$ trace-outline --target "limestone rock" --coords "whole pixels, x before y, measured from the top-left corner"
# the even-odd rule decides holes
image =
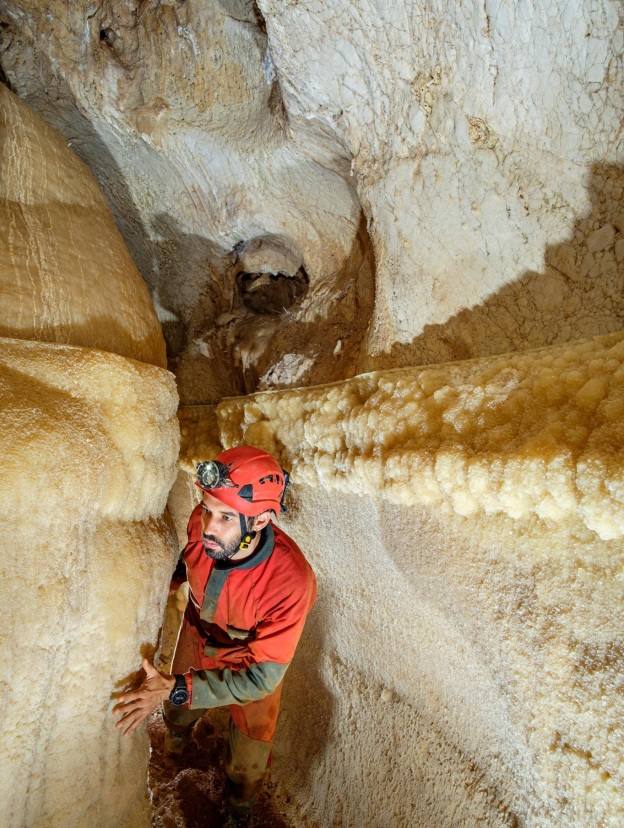
[[[621,14],[613,0],[519,4],[378,3],[371,0],[220,0],[165,2],[4,0],[0,14],[2,72],[18,95],[58,129],[96,176],[158,308],[181,395],[190,404],[268,389],[267,393],[183,410],[184,465],[169,503],[181,537],[192,500],[191,463],[243,438],[277,451],[295,475],[287,523],[319,571],[320,600],[286,687],[274,772],[292,798],[292,821],[391,826],[621,825],[622,727],[621,575],[624,516],[622,468],[622,330],[624,317]],[[72,349],[79,370],[65,380],[61,345],[20,352],[10,343],[6,385],[34,396],[50,365],[49,394],[67,402],[46,406],[52,438],[40,440],[18,402],[7,423],[21,423],[32,444],[11,430],[23,464],[40,446],[66,468],[77,510],[67,524],[86,526],[90,512],[81,494],[98,485],[98,527],[127,551],[123,615],[106,621],[121,639],[135,607],[152,642],[157,621],[133,577],[136,521],[144,521],[162,567],[168,553],[158,517],[168,487],[175,439],[168,417],[172,380],[138,367],[135,393],[125,362],[94,362]],[[161,364],[150,344],[153,327],[133,282],[116,294],[112,325],[104,270],[98,270],[94,315],[75,264],[84,267],[81,245],[64,266],[68,227],[86,227],[56,196],[42,212],[21,208],[35,234],[26,247],[11,230],[15,286],[32,272],[37,303],[22,319],[30,336],[70,342]],[[128,824],[145,764],[114,739],[99,696],[103,755],[90,825],[113,813],[115,824]],[[33,775],[33,811],[26,813],[22,788],[12,800],[16,824],[60,819],[64,785],[38,758]],[[57,451],[72,436],[96,458],[92,478]],[[154,443],[143,443],[142,389],[165,407],[147,424]],[[35,240],[51,234],[62,240],[48,266]],[[26,464],[14,488],[18,502],[33,503]],[[127,786],[113,799],[105,772],[119,767]],[[130,671],[134,641],[125,642],[114,670]],[[63,543],[79,550],[70,531],[54,535],[54,562]],[[269,274],[301,278],[299,293],[287,281],[273,291]],[[27,305],[8,294],[12,327]],[[91,234],[88,259],[107,264]],[[60,297],[53,313],[43,310],[47,290]],[[62,503],[65,492],[49,485],[51,502]],[[8,208],[17,229],[23,213]],[[71,641],[69,624],[54,629]]]
[[[0,237],[0,335],[94,347],[161,366],[165,364],[164,341],[148,291],[129,255],[97,184],[85,166],[67,146],[61,135],[51,128],[4,86],[0,84],[0,221],[4,231]]]
[[[623,290],[611,290],[613,270],[581,266],[589,235],[604,225],[618,226],[623,191],[618,15],[610,0],[551,11],[456,8],[422,14],[419,4],[397,3],[382,12],[368,0],[324,4],[301,2],[145,4],[135,17],[122,0],[108,0],[94,10],[84,0],[71,6],[54,2],[48,17],[37,2],[6,3],[3,67],[14,88],[62,130],[94,170],[116,210],[117,219],[147,282],[156,292],[184,401],[215,401],[224,395],[256,390],[259,379],[284,376],[273,369],[287,353],[300,353],[291,339],[293,320],[318,357],[303,382],[339,379],[370,368],[432,363],[563,342],[620,329],[624,317]],[[311,283],[308,303],[271,322],[241,311],[235,280],[243,265],[236,252],[266,239],[278,239],[302,261]],[[347,304],[355,319],[342,359],[333,361],[323,346],[343,322],[335,313]],[[361,225],[367,227],[368,262],[375,260],[376,278],[349,253]],[[263,345],[240,354],[233,343],[250,326],[269,327]],[[561,245],[571,273],[552,290]],[[234,308],[236,323],[226,331],[215,321]],[[281,255],[262,266],[281,267]],[[620,261],[616,280],[624,280]]]
[[[516,824],[617,825],[624,813],[624,766],[620,750],[624,709],[619,689],[624,662],[619,640],[623,588],[621,576],[624,512],[621,415],[624,410],[624,335],[620,333],[560,347],[427,368],[372,372],[341,383],[226,400],[213,409],[182,409],[182,466],[190,472],[197,461],[214,455],[216,446],[248,442],[277,453],[294,482],[284,525],[298,539],[318,572],[321,596],[305,647],[286,684],[287,719],[280,732],[275,772],[301,811],[324,823],[371,825],[385,812],[391,825]],[[379,704],[392,689],[393,705]]]
[[[216,401],[223,395],[249,392],[284,373],[270,370],[287,354],[318,355],[304,383],[337,380],[371,368],[433,363],[564,342],[620,329],[624,318],[624,289],[612,290],[613,270],[581,266],[588,239],[598,228],[621,223],[623,180],[621,32],[618,5],[608,0],[517,7],[399,2],[382,6],[369,0],[225,2],[143,2],[140,15],[124,0],[111,0],[98,4],[6,0],[4,4],[2,67],[17,93],[57,126],[94,171],[108,195],[135,260],[158,300],[183,399],[188,403]],[[266,239],[278,239],[302,262],[311,282],[307,303],[271,322],[241,310],[235,279],[245,266],[236,255]],[[342,358],[334,361],[323,347],[346,326],[336,312],[347,307],[354,319]],[[264,345],[240,354],[234,344],[251,325],[265,328]],[[350,253],[361,226],[367,229],[368,264],[374,260],[376,274]],[[552,289],[561,245],[570,273]],[[232,311],[237,321],[225,331],[215,320]],[[311,353],[292,341],[294,320]],[[276,256],[262,266],[280,269],[283,256]],[[624,283],[622,264],[618,262],[617,283]]]
[[[176,551],[169,525],[160,518],[175,471],[177,448],[176,395],[173,378],[161,369],[90,349],[15,340],[0,340],[0,438],[3,463],[1,490],[2,599],[5,634],[2,642],[3,682],[6,705],[2,735],[3,770],[0,779],[4,826],[82,826],[114,824],[131,828],[150,822],[145,793],[147,745],[144,733],[125,741],[114,728],[110,696],[140,668],[140,645],[155,645]],[[79,786],[86,806],[76,807],[76,791]]]
[[[112,825],[136,828],[150,824],[145,784],[149,745],[144,732],[126,741],[114,727],[111,695],[136,678],[142,652],[154,652],[176,548],[171,525],[162,517],[170,487],[175,479],[179,432],[175,414],[178,399],[173,376],[163,369],[163,340],[148,293],[130,259],[92,175],[52,130],[0,85],[0,213],[3,229],[0,262],[0,331],[14,335],[0,338],[0,544],[3,550],[0,584],[4,632],[0,646],[5,713],[2,726],[0,788],[2,824],[9,828]]]

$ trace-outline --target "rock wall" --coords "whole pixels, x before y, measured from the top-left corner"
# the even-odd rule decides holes
[[[621,770],[617,753],[621,645],[613,607],[620,606],[622,504],[619,337],[555,349],[557,345],[623,328],[624,264],[621,7],[613,0],[541,4],[263,0],[47,2],[5,0],[0,9],[0,64],[13,89],[60,132],[98,178],[158,310],[183,402],[202,403],[257,390],[347,380],[361,371],[385,369],[345,383],[223,404],[208,416],[202,406],[184,409],[185,463],[211,455],[216,444],[248,439],[275,449],[293,467],[299,493],[287,523],[321,573],[321,597],[288,689],[276,765],[301,817],[346,824],[620,825]],[[135,320],[121,291],[110,304],[105,289],[61,312],[63,283],[88,247],[81,240],[71,261],[31,251],[13,283],[41,298],[37,315],[15,322],[25,305],[12,297],[5,335],[100,348],[161,364],[135,350],[153,336]],[[62,202],[27,219],[36,236],[65,235],[69,205]],[[177,525],[183,527],[191,492],[182,473],[171,501]],[[18,251],[23,233],[20,211],[9,206],[11,251]],[[394,373],[386,369],[466,358],[477,362]],[[483,361],[485,357],[544,345],[549,351]],[[80,297],[99,277],[71,275]],[[91,235],[88,249],[110,269]],[[72,222],[95,200],[85,195]],[[15,148],[5,162],[24,167]],[[111,341],[94,340],[120,324]]]
[[[621,6],[613,0],[504,7],[488,3],[405,2],[384,4],[363,0],[161,2],[150,0],[137,8],[126,0],[42,4],[6,0],[2,14],[1,64],[16,92],[59,128],[99,177],[141,272],[156,295],[184,403],[200,403],[265,387],[296,386],[340,379],[371,368],[432,363],[558,343],[621,329],[624,315],[624,241],[621,112],[623,106]],[[245,251],[264,240],[271,251],[260,272],[292,278],[302,265],[310,281],[303,301],[272,317],[245,308],[237,278],[246,270]]]
[[[175,470],[179,438],[175,381],[163,367],[163,338],[146,290],[129,258],[92,176],[50,128],[0,85],[0,210],[3,226],[0,272],[0,328],[14,336],[0,338],[0,544],[3,550],[0,587],[3,610],[2,689],[5,702],[0,780],[2,824],[12,827],[120,825],[134,828],[149,823],[146,783],[148,748],[146,734],[124,741],[112,725],[111,694],[135,677],[142,650],[154,652],[176,548],[169,522],[162,517]]]
[[[442,366],[369,373],[345,382],[305,389],[270,392],[224,401],[213,410],[182,409],[183,467],[213,454],[217,444],[255,443],[277,453],[295,483],[283,525],[299,541],[319,575],[320,599],[307,629],[304,647],[288,678],[274,772],[297,813],[321,824],[368,825],[617,826],[624,818],[621,679],[624,666],[621,626],[624,515],[621,412],[624,401],[624,335],[615,334],[572,345]]]
[[[349,181],[343,175],[349,166],[344,157],[337,172],[329,139],[327,157],[311,157],[305,144],[292,141],[261,14],[253,2],[164,3],[151,1],[139,9],[124,0],[107,0],[96,8],[87,0],[72,3],[52,2],[43,9],[37,1],[2,4],[2,67],[16,92],[58,128],[95,173],[111,203],[130,250],[154,296],[164,328],[182,399],[188,403],[218,401],[222,396],[262,387],[315,382],[354,374],[373,299],[373,257],[360,206]],[[261,244],[268,253],[255,272],[292,279],[302,267],[309,287],[301,300],[281,313],[250,311],[242,301],[239,276],[250,268],[249,252]]]
[[[555,343],[621,328],[624,243],[622,219],[624,141],[618,125],[622,108],[623,42],[621,7],[617,2],[517,4],[419,2],[380,4],[369,0],[290,3],[279,0],[261,0],[272,53],[290,121],[316,125],[321,135],[331,134],[350,158],[357,193],[368,222],[377,262],[375,306],[367,346],[375,365],[394,366],[484,355]]]
[[[2,210],[0,217],[4,231],[0,239],[0,336],[76,344],[102,349],[160,366],[165,366],[165,345],[148,291],[130,257],[97,184],[79,158],[69,152],[61,135],[49,127],[4,86],[0,85],[0,155]]]

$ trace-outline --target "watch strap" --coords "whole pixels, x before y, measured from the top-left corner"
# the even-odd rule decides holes
[[[190,697],[188,690],[185,676],[180,674],[175,674],[174,676],[175,682],[169,697],[169,701],[174,705],[179,706],[188,702]]]

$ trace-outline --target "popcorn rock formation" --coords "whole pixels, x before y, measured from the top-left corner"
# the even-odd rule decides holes
[[[157,310],[183,403],[184,469],[168,503],[181,539],[192,500],[189,464],[242,437],[275,449],[294,472],[296,485],[285,525],[305,548],[320,576],[320,599],[287,685],[273,775],[290,798],[292,823],[431,828],[459,826],[621,826],[622,547],[622,330],[624,323],[623,29],[621,4],[612,0],[536,3],[373,2],[369,0],[74,0],[4,0],[0,6],[0,79],[62,135],[98,179]],[[133,635],[105,655],[111,676],[133,670],[137,641],[154,641],[157,622],[137,579],[136,539],[151,531],[156,605],[169,570],[160,514],[174,459],[172,379],[152,366],[163,365],[162,341],[150,304],[91,181],[60,139],[4,91],[1,159],[7,196],[0,266],[0,330],[21,373],[10,386],[34,397],[49,363],[55,402],[42,390],[40,406],[52,423],[49,457],[71,438],[92,461],[67,470],[78,490],[46,478],[49,496],[77,505],[61,533],[35,532],[38,541],[72,546],[111,555],[107,532],[124,531],[115,563],[125,601],[102,635]],[[90,760],[89,778],[98,781],[87,823],[125,824],[145,757],[125,743]],[[62,814],[65,788],[49,750],[27,772],[29,794],[15,794],[12,814]],[[38,462],[15,430],[35,428],[24,412],[7,419],[12,464],[33,463],[11,477],[11,495],[27,503]],[[98,526],[88,523],[83,476],[96,470]],[[63,577],[74,602],[90,592],[69,584],[83,561],[77,554]],[[113,795],[106,780],[121,767],[125,786]],[[96,545],[66,539],[89,525]],[[72,641],[72,602],[58,635]],[[227,397],[289,387],[208,408]],[[110,740],[103,695],[94,702]],[[45,578],[36,594],[56,605]]]
[[[575,514],[604,540],[624,536],[624,471],[619,453],[623,446],[622,418],[624,414],[624,336],[618,335],[551,349],[431,368],[415,374],[413,369],[362,375],[334,386],[254,396],[253,402],[222,402],[216,410],[221,435],[229,446],[242,442],[268,444],[291,465],[301,482],[321,488],[373,494],[382,491],[389,500],[407,505],[449,506],[460,515],[505,513],[514,518],[536,516],[557,521]]]
[[[264,393],[224,401],[212,411],[198,406],[182,410],[182,464],[190,471],[195,460],[212,455],[218,446],[249,442],[275,452],[294,476],[294,503],[284,521],[320,573],[320,604],[301,659],[293,668],[285,704],[293,704],[281,732],[277,755],[282,784],[301,810],[324,824],[467,825],[618,825],[624,817],[624,766],[618,746],[623,738],[621,617],[624,516],[622,408],[624,404],[624,334],[615,334],[562,347],[421,369],[375,372],[327,386]]]
[[[1,646],[4,711],[0,784],[3,826],[148,825],[149,817],[145,788],[147,757],[146,736],[123,742],[110,716],[111,691],[132,678],[140,664],[140,646],[155,646],[169,572],[175,556],[169,524],[161,517],[174,475],[178,447],[177,398],[173,377],[162,368],[163,340],[149,298],[89,173],[49,128],[0,85],[0,122],[2,126],[0,209],[6,231],[0,273],[0,328],[14,337],[0,339],[0,447],[3,471],[0,484],[0,544],[3,550],[1,581],[4,630]]]

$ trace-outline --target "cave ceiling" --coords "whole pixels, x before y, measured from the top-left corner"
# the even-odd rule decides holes
[[[444,3],[304,2],[265,0],[50,2],[0,2],[0,62],[4,78],[15,92],[63,133],[69,145],[93,169],[158,310],[183,403],[211,402],[229,394],[341,379],[367,369],[444,361],[553,344],[620,329],[624,312],[624,234],[621,113],[622,32],[616,3],[496,7],[470,5],[449,9]]]

